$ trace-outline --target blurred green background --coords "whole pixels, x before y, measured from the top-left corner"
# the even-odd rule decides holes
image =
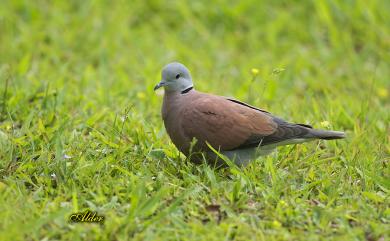
[[[114,239],[242,239],[333,239],[384,240],[388,237],[389,197],[390,47],[390,1],[254,1],[46,1],[0,0],[0,237],[7,239]],[[265,109],[289,121],[312,124],[315,128],[328,128],[347,131],[348,139],[344,141],[312,143],[281,148],[279,152],[244,169],[215,170],[205,165],[197,166],[183,161],[165,133],[160,116],[161,92],[153,93],[153,87],[160,79],[160,69],[171,61],[180,61],[191,70],[196,89],[221,95],[232,96]],[[69,214],[86,208],[98,211],[106,217],[105,225],[67,223]]]

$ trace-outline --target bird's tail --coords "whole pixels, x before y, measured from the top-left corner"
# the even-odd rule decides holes
[[[327,140],[338,139],[342,139],[346,137],[344,132],[338,131],[330,131],[324,130],[310,129],[309,133],[307,135],[308,138],[314,138]]]

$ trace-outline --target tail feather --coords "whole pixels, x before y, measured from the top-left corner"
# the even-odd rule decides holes
[[[324,130],[310,129],[309,133],[307,135],[308,138],[315,138],[327,140],[338,139],[342,139],[346,137],[344,132],[338,131],[330,131]]]

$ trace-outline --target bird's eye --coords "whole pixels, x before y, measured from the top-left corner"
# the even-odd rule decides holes
[[[179,79],[180,78],[180,74],[177,74],[176,77],[176,79]]]

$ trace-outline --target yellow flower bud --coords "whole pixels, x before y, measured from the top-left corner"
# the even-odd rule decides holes
[[[321,127],[326,128],[330,127],[330,122],[328,121],[323,121],[320,123]]]
[[[259,69],[255,68],[252,68],[251,71],[251,73],[255,76],[259,74]]]

